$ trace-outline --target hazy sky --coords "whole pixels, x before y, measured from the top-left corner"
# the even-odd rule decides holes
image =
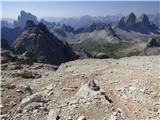
[[[35,15],[39,18],[46,17],[72,17],[85,15],[98,16],[114,15],[119,14],[127,15],[128,14],[131,12],[135,12],[138,15],[145,13],[151,14],[158,13],[159,10],[160,12],[160,1],[154,2],[150,1],[146,2],[142,1],[141,2],[137,1],[131,2],[127,1],[123,2],[115,2],[117,1],[109,2],[81,2],[55,2],[51,1],[45,2],[11,2],[7,1],[9,2],[2,2],[2,17],[5,18],[12,18],[17,19],[17,17],[19,14],[21,10],[25,10],[26,12],[30,12]]]

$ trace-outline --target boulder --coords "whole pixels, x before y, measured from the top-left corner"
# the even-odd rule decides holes
[[[96,84],[94,80],[90,81],[88,85],[91,90],[95,91],[99,91],[100,89],[100,87]]]

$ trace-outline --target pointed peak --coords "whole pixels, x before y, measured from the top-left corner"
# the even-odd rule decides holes
[[[129,17],[135,17],[137,16],[133,13],[135,12],[131,12],[129,15]]]
[[[140,21],[147,25],[149,25],[150,22],[148,16],[146,14],[142,14],[140,18]]]
[[[141,17],[143,19],[149,19],[147,15],[146,14],[142,14]]]
[[[23,10],[21,10],[20,13],[22,15],[26,14],[27,13]]]

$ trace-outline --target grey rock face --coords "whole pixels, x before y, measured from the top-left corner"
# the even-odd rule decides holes
[[[93,81],[95,80],[91,81],[90,81],[88,85],[91,90],[95,91],[99,91],[100,89],[100,87]]]
[[[125,24],[126,22],[126,28],[128,28],[128,29],[135,26],[136,22],[136,17],[134,13],[131,13],[126,19]]]
[[[49,112],[48,116],[48,120],[58,120],[59,118],[58,114],[57,113],[54,109],[51,109]]]
[[[10,49],[10,47],[7,40],[5,39],[1,39],[1,48],[6,49]]]
[[[124,17],[122,17],[119,22],[118,25],[118,27],[123,28],[125,25],[124,21]]]
[[[33,21],[27,21],[24,32],[17,38],[12,47],[16,54],[22,54],[26,52],[26,51],[29,52],[34,53],[34,55],[36,58],[35,62],[40,62],[45,63],[58,65],[62,63],[67,61],[76,59],[76,56],[72,50],[66,42],[64,43],[57,38],[52,34],[51,34],[43,23],[38,23],[36,26]]]
[[[3,27],[1,29],[1,36],[2,38],[7,40],[9,45],[11,45],[22,32],[22,28],[18,27],[13,28]]]

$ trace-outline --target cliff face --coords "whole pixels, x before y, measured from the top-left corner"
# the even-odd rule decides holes
[[[56,67],[49,65],[36,63],[31,66],[12,63],[2,64],[2,105],[3,103],[2,112],[2,117],[5,118],[15,120],[20,119],[29,120],[27,119],[50,120],[61,118],[62,120],[66,119],[81,120],[87,119],[88,120],[92,119],[101,120],[107,119],[108,120],[133,120],[131,119],[139,120],[143,120],[150,119],[159,120],[159,85],[160,84],[159,77],[159,62],[160,56],[141,56],[137,57],[123,58],[118,60],[112,59],[103,60],[93,59],[78,60],[62,64],[56,72],[54,69]]]

